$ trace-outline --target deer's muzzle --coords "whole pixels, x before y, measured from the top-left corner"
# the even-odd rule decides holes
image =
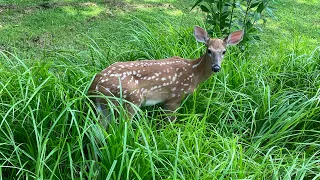
[[[212,67],[212,71],[215,72],[219,72],[221,68],[219,65],[213,65]]]

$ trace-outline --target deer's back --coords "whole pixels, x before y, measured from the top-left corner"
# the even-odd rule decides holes
[[[187,93],[191,91],[190,86],[192,82],[192,67],[188,60],[183,59],[179,57],[170,58],[161,60],[149,60],[126,62],[118,62],[111,65],[98,74],[96,76],[89,90],[92,91],[98,91],[108,96],[112,95],[119,96],[122,92],[122,97],[126,98],[133,97],[140,98],[141,101],[148,99],[153,99],[156,101],[163,101],[168,98],[176,97],[176,96],[180,97],[181,93]]]

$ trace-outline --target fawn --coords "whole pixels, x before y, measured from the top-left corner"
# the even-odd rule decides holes
[[[199,58],[195,60],[189,60],[178,57],[173,57],[160,60],[147,60],[124,62],[118,62],[111,65],[96,75],[89,89],[89,94],[95,94],[99,93],[108,96],[120,97],[140,107],[154,105],[158,103],[164,103],[166,110],[175,111],[180,105],[181,100],[185,95],[193,93],[194,89],[202,82],[208,79],[212,74],[220,71],[221,67],[221,63],[225,54],[228,45],[237,45],[242,39],[244,32],[243,30],[234,32],[224,39],[215,38],[211,39],[206,31],[200,27],[194,26],[194,35],[197,41],[205,44],[207,48],[205,53]],[[106,102],[104,98],[96,97],[92,99],[96,106],[97,110],[101,112],[106,116],[107,112]],[[134,116],[134,110],[131,105],[126,104],[125,107]],[[171,117],[172,121],[176,117]]]

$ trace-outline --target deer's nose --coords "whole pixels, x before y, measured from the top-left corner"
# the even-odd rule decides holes
[[[212,71],[215,72],[219,72],[221,68],[219,65],[213,65],[212,67]]]

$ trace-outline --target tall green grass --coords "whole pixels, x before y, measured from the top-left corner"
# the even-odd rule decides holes
[[[294,42],[269,49],[256,55],[252,49],[244,52],[235,47],[230,48],[223,64],[223,70],[198,87],[194,94],[187,97],[178,111],[178,120],[174,122],[166,122],[162,117],[158,107],[139,110],[138,114],[131,120],[125,114],[125,110],[120,107],[110,107],[119,112],[122,118],[113,119],[107,129],[102,128],[86,93],[94,74],[113,62],[141,59],[159,59],[178,55],[185,58],[195,58],[201,55],[204,48],[202,44],[197,44],[192,34],[192,27],[185,24],[171,24],[170,21],[154,19],[158,23],[151,25],[136,17],[120,29],[131,34],[126,44],[113,43],[103,38],[94,38],[84,35],[83,44],[88,50],[80,51],[55,50],[46,52],[42,59],[24,59],[7,51],[1,52],[0,109],[1,120],[0,125],[0,176],[4,179],[318,179],[320,173],[319,158],[319,103],[320,87],[319,48],[313,49],[311,53],[293,48]]]

